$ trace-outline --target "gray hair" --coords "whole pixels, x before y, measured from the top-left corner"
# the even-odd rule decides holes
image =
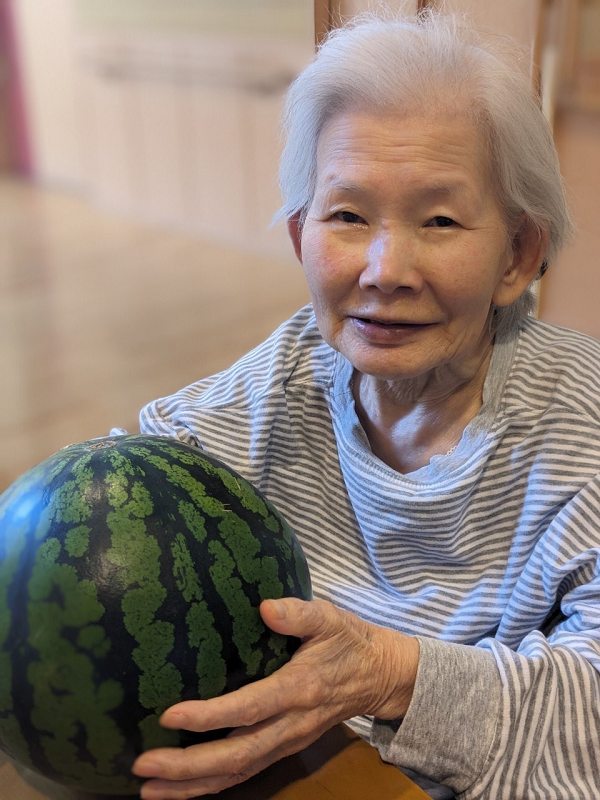
[[[414,16],[364,13],[331,32],[321,45],[316,56],[290,87],[284,113],[285,144],[280,163],[280,183],[284,204],[278,216],[290,218],[298,214],[302,224],[315,193],[318,139],[326,123],[339,113],[354,110],[382,113],[438,113],[441,107],[464,109],[481,132],[490,160],[497,199],[502,210],[508,235],[525,217],[537,235],[549,234],[544,261],[553,259],[573,231],[551,131],[532,90],[524,51],[512,40],[502,36],[484,37],[458,16],[429,10]],[[498,332],[511,330],[536,304],[531,285],[516,302],[505,308],[495,308],[494,328]]]

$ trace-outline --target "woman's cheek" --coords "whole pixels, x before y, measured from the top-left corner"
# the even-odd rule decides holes
[[[314,293],[324,292],[329,293],[337,288],[343,280],[344,271],[342,255],[333,247],[320,243],[318,247],[314,246],[305,253],[304,262],[305,273],[309,286]]]

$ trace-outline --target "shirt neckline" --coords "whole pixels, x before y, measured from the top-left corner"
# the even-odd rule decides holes
[[[463,471],[479,460],[483,445],[496,435],[502,420],[502,407],[505,388],[510,375],[519,339],[519,332],[499,337],[495,341],[484,385],[482,406],[477,415],[468,423],[458,444],[453,453],[433,456],[429,464],[409,473],[399,473],[373,454],[369,442],[356,413],[352,387],[353,366],[340,352],[335,353],[331,389],[332,417],[336,438],[344,443],[344,447],[363,467],[367,467],[370,473],[410,484],[438,484],[455,473],[459,468]]]

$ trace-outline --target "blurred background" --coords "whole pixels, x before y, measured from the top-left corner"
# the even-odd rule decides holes
[[[342,18],[380,4],[373,0],[55,0],[0,0],[0,491],[24,471],[65,444],[107,434],[114,425],[136,432],[140,406],[228,365],[261,340],[309,299],[283,225],[269,226],[280,202],[276,179],[280,143],[279,120],[285,89],[312,57],[316,41]],[[600,0],[446,0],[445,7],[470,13],[479,25],[520,38],[531,54],[530,73],[554,130],[579,236],[541,282],[539,316],[600,337],[598,253],[600,234],[596,213],[600,198]],[[386,3],[411,10],[426,3],[415,0]]]

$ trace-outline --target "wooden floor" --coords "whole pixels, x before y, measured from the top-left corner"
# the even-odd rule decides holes
[[[100,211],[74,195],[40,189],[5,177],[0,179],[0,365],[0,401],[3,407],[0,416],[0,492],[24,471],[66,444],[107,434],[113,425],[136,432],[139,408],[147,402],[223,368],[260,341],[309,298],[300,269],[291,252],[287,263],[183,235],[140,225]]]
[[[8,178],[0,179],[0,306],[1,338],[0,491],[25,470],[66,444],[107,434],[113,425],[136,431],[138,411],[143,404],[229,365],[309,299],[300,268],[292,258],[286,263],[175,233],[143,226],[100,211],[76,196],[44,190]],[[545,319],[600,336],[598,253],[600,249],[600,227],[597,220],[600,185],[600,114],[574,113],[562,117],[558,133],[566,181],[579,230],[577,240],[543,280],[540,315]]]

